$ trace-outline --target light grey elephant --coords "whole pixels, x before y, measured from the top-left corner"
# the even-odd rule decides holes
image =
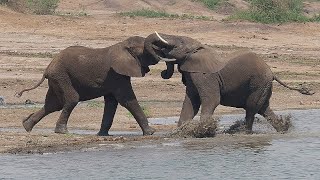
[[[179,127],[186,121],[193,118],[198,112],[201,104],[201,112],[200,119],[203,120],[207,118],[211,118],[216,107],[220,104],[226,106],[241,108],[246,110],[245,124],[247,133],[251,133],[255,114],[258,113],[267,119],[277,131],[287,131],[289,127],[289,123],[284,121],[273,112],[270,107],[270,99],[272,92],[272,81],[275,80],[284,86],[292,90],[295,90],[303,94],[310,95],[314,94],[305,88],[300,89],[289,87],[278,79],[272,72],[266,63],[254,53],[250,52],[239,52],[235,55],[227,60],[221,60],[213,48],[203,44],[198,41],[188,37],[154,33],[148,36],[145,41],[145,49],[157,59],[167,61],[167,70],[162,72],[162,77],[167,79],[172,76],[174,69],[174,64],[178,64],[178,68],[182,75],[182,80],[186,87],[186,94],[178,124]]]
[[[149,70],[148,65],[143,62],[155,62],[154,57],[144,50],[144,42],[145,38],[134,36],[109,47],[96,49],[79,46],[75,46],[69,47],[61,51],[52,61],[46,69],[42,78],[38,84],[31,88],[25,89],[18,93],[18,98],[24,92],[37,88],[45,79],[48,79],[49,88],[45,100],[45,106],[36,112],[31,114],[23,120],[23,126],[29,133],[35,125],[45,116],[53,112],[62,110],[61,114],[56,124],[55,133],[67,133],[67,121],[72,111],[79,101],[84,101],[104,96],[105,106],[100,130],[98,134],[102,136],[108,135],[118,104],[129,110],[134,117],[141,128],[144,135],[152,135],[156,130],[148,125],[148,121],[142,109],[138,103],[131,84],[130,77],[143,77]]]

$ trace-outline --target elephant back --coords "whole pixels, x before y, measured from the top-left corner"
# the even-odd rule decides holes
[[[270,82],[273,80],[273,76],[272,72],[267,64],[256,54],[252,52],[248,51],[238,51],[229,56],[231,58],[227,60],[227,64],[225,66],[220,72],[222,78],[227,89],[236,89],[240,85],[251,83],[255,84],[264,83]]]
[[[218,72],[219,71],[225,66],[226,62],[227,61],[224,61],[220,58],[219,57],[216,51],[212,48],[204,45],[196,50],[196,52],[192,53],[188,56],[187,56],[185,60],[180,63],[180,68],[182,71],[191,72],[212,73]]]

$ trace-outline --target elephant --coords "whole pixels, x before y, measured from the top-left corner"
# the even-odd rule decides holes
[[[306,95],[311,95],[315,93],[306,88],[296,88],[290,87],[281,81],[273,73],[268,65],[259,56],[252,52],[248,51],[240,51],[235,53],[228,58],[224,59],[220,57],[213,48],[189,37],[164,34],[159,34],[156,32],[148,36],[145,41],[145,49],[156,58],[158,62],[162,60],[166,61],[167,69],[161,72],[162,78],[167,79],[171,77],[174,71],[174,65],[177,64],[179,72],[182,74],[182,81],[186,87],[186,93],[178,123],[178,127],[188,120],[193,119],[198,112],[201,105],[200,121],[212,117],[214,111],[219,104],[232,107],[242,108],[246,111],[244,127],[247,133],[252,133],[252,128],[255,114],[260,114],[279,132],[284,132],[289,129],[290,123],[285,122],[274,113],[270,107],[270,99],[272,92],[272,85],[273,79],[285,87],[299,92]]]
[[[23,120],[23,126],[27,132],[30,132],[35,125],[44,117],[53,112],[62,110],[61,114],[56,124],[55,133],[68,133],[67,125],[68,119],[72,111],[79,102],[104,96],[104,111],[100,130],[97,135],[102,136],[107,136],[113,122],[113,120],[118,104],[124,107],[133,115],[143,132],[143,135],[152,135],[156,130],[148,125],[148,121],[142,109],[139,105],[131,84],[131,77],[143,77],[149,70],[149,66],[143,62],[152,62],[154,57],[144,50],[144,45],[145,37],[134,36],[106,48],[91,48],[80,46],[72,46],[68,47],[55,56],[46,69],[41,80],[34,87],[23,90],[16,94],[18,98],[26,91],[32,90],[36,88],[47,78],[49,87],[46,96],[44,106],[38,111],[31,114]]]

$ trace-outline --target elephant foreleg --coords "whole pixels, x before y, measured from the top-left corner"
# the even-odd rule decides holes
[[[120,105],[126,108],[133,116],[136,120],[143,132],[143,135],[152,135],[155,131],[155,129],[149,126],[147,118],[139,104],[134,93],[132,89],[131,83],[130,82],[125,85],[130,85],[126,87],[123,87],[119,90],[116,92],[115,96]]]
[[[221,98],[220,91],[219,79],[216,74],[209,74],[195,73],[191,75],[192,79],[193,84],[194,83],[198,90],[201,102],[201,108],[200,121],[205,122],[203,121],[211,120],[215,109],[220,103]]]
[[[105,104],[103,117],[100,130],[98,133],[98,136],[107,136],[109,135],[108,132],[110,129],[113,122],[114,116],[118,105],[118,101],[116,100],[114,96],[110,95],[111,96],[105,96],[104,98]]]
[[[179,127],[185,122],[189,120],[192,120],[198,112],[200,107],[201,101],[200,103],[200,98],[197,92],[188,87],[187,86],[185,98],[183,104],[183,105],[178,123],[178,127]]]
[[[144,113],[142,109],[138,103],[139,102],[135,99],[128,101],[120,104],[128,110],[133,116],[136,120],[143,132],[143,135],[152,135],[155,131],[155,129],[149,126],[147,118]]]
[[[200,121],[206,121],[211,119],[213,115],[214,111],[216,108],[220,103],[220,92],[221,91],[217,90],[213,92],[208,94],[207,92],[204,96],[204,94],[200,94],[201,102],[201,108]]]

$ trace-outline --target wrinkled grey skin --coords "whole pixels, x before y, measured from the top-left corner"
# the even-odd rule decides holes
[[[144,38],[136,36],[106,48],[102,48],[96,49],[79,46],[75,46],[69,47],[61,51],[52,61],[45,70],[43,77],[39,83],[31,88],[23,90],[17,94],[18,98],[24,92],[37,88],[45,79],[48,79],[49,88],[46,97],[44,107],[38,111],[31,114],[23,120],[23,126],[29,133],[35,125],[45,116],[53,112],[62,110],[61,114],[56,124],[55,133],[67,133],[67,122],[70,115],[75,106],[81,101],[85,101],[103,96],[105,101],[104,112],[100,130],[98,134],[102,136],[108,135],[118,104],[128,109],[134,117],[141,128],[144,135],[152,135],[156,130],[148,125],[148,121],[137,100],[132,88],[130,77],[143,77],[149,70],[148,65],[143,62],[156,62],[152,56],[144,51]]]
[[[186,94],[178,124],[179,127],[186,121],[193,118],[198,112],[201,104],[202,105],[200,119],[203,120],[211,118],[216,107],[220,104],[226,106],[241,108],[246,109],[246,132],[251,133],[255,114],[259,114],[265,117],[277,131],[287,131],[289,127],[290,122],[284,122],[276,116],[274,112],[271,110],[269,101],[272,93],[272,81],[275,80],[287,88],[298,91],[303,94],[313,94],[309,90],[292,88],[281,82],[271,71],[267,64],[255,54],[251,52],[237,52],[226,60],[220,60],[214,49],[195,40],[188,37],[159,34],[167,43],[160,40],[156,34],[150,34],[145,41],[145,47],[153,56],[159,60],[166,58],[177,60],[173,62],[167,62],[167,70],[163,71],[161,75],[166,79],[170,78],[174,70],[174,64],[178,64],[178,69],[182,75],[182,80],[186,87]]]

